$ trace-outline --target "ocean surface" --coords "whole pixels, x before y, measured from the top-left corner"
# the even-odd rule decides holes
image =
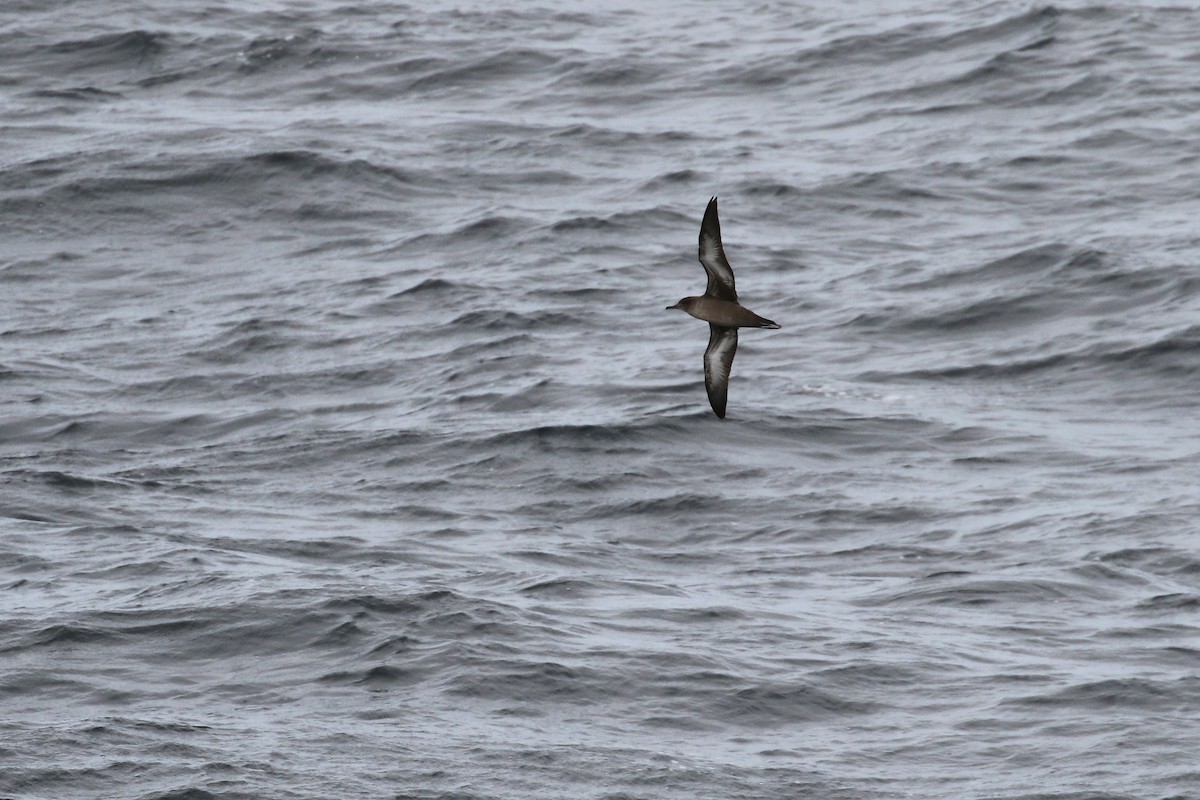
[[[625,2],[9,0],[0,18],[0,798],[539,800],[1200,798],[1200,6],[1138,2]],[[696,256],[700,215],[714,194],[743,303],[783,328],[742,332],[725,422],[708,409],[701,365],[708,327],[667,307],[706,284]]]

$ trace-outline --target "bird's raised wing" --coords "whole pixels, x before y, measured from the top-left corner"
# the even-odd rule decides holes
[[[718,214],[717,197],[713,196],[710,200],[704,215],[699,236],[699,259],[708,276],[706,295],[728,301],[737,302],[737,295],[733,271],[723,251]]]
[[[725,419],[729,379],[733,360],[736,352],[738,337],[737,328],[720,326],[710,323],[710,339],[704,355],[705,384],[710,403],[718,418]]]

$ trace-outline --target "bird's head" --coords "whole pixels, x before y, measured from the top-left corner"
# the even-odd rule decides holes
[[[672,310],[677,309],[687,311],[691,308],[696,298],[690,297],[685,297],[673,306],[666,307],[666,310]]]

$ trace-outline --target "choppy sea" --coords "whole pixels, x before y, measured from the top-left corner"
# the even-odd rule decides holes
[[[1200,6],[1139,2],[625,2],[8,0],[0,19],[0,798],[541,800],[984,798],[1200,798]],[[724,422],[710,412],[702,380],[706,325],[664,307],[705,287],[695,248],[709,196],[720,195],[724,241],[744,304],[784,327],[742,333]]]

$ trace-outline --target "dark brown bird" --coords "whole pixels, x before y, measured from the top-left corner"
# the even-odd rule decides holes
[[[666,309],[681,309],[694,317],[708,322],[710,326],[710,339],[704,355],[705,385],[712,409],[720,419],[725,419],[730,372],[737,345],[739,327],[779,329],[779,324],[758,315],[739,304],[732,269],[726,258],[722,245],[716,196],[713,196],[706,209],[699,234],[699,259],[709,278],[704,296],[686,297]]]

